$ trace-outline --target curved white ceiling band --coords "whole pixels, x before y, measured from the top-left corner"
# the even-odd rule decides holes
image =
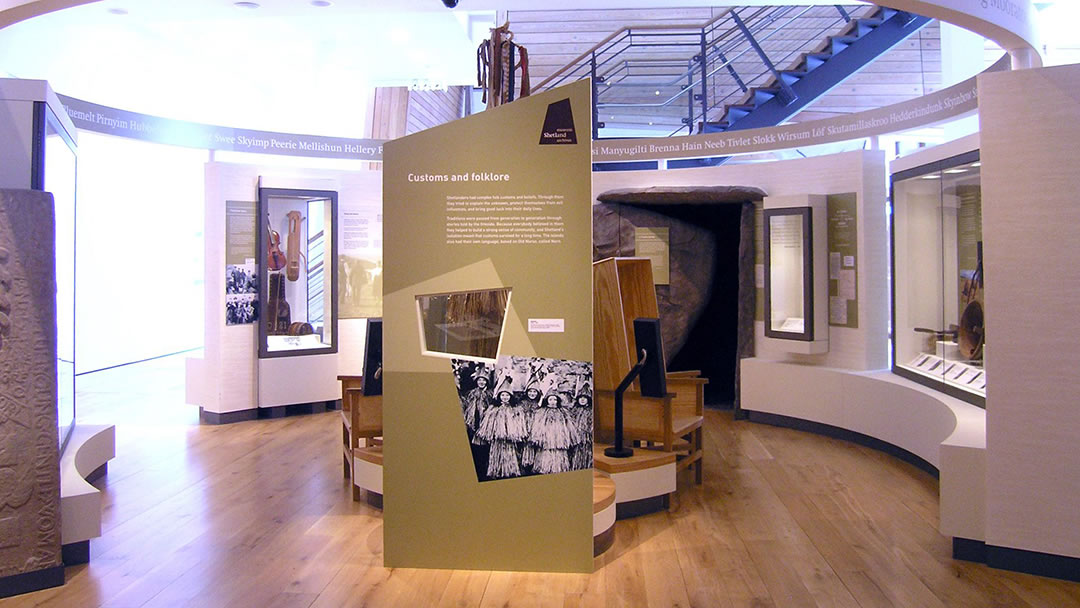
[[[27,19],[64,9],[100,1],[101,0],[0,0],[0,29]]]
[[[977,92],[974,78],[949,88],[898,104],[837,118],[758,129],[655,139],[601,140],[593,143],[593,161],[600,162],[706,157],[774,150],[847,140],[924,126],[964,115],[977,109]],[[1029,0],[888,0],[891,6],[955,24],[990,38],[1014,55],[1034,56],[1030,64],[1041,65],[1041,58],[1036,50],[1038,43],[1034,22],[1034,8]],[[4,20],[14,11],[24,14],[28,11],[38,10],[24,18],[70,6],[90,3],[98,0],[33,0],[26,2],[0,0],[0,7],[13,4],[19,5],[0,10],[0,28],[9,23]],[[81,129],[99,130],[95,125],[80,125]],[[990,69],[1004,69],[1002,61]]]
[[[1032,67],[1042,66],[1040,51],[1041,47],[1036,21],[1036,10],[1031,0],[885,0],[887,6],[932,18],[961,27],[991,40],[1010,53],[1030,55]]]
[[[1013,52],[1031,53],[1036,66],[1042,65],[1038,50],[1041,46],[1035,22],[1035,11],[1032,0],[886,0],[883,4],[959,26],[990,39],[1006,50]],[[95,0],[0,0],[0,28],[49,12],[99,1]],[[498,1],[480,2],[483,6],[478,8],[497,8]],[[798,4],[777,0],[777,4]],[[580,8],[589,8],[589,2],[584,2]]]

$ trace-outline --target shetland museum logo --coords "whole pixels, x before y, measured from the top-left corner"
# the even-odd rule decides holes
[[[540,145],[559,144],[578,144],[569,97],[559,101],[549,104],[539,143]]]

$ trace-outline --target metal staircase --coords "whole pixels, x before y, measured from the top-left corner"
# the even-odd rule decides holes
[[[780,124],[930,21],[924,17],[873,5],[841,6],[813,6],[734,7],[726,10],[704,24],[679,26],[632,26],[621,28],[534,87],[537,91],[587,77],[592,77],[594,108],[594,138],[601,137],[601,128],[659,136],[742,129]]]

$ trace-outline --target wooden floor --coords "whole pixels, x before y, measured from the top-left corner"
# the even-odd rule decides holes
[[[90,422],[117,422],[118,456],[104,481],[104,535],[93,542],[91,564],[68,568],[66,586],[0,601],[0,606],[125,607],[253,606],[262,608],[368,606],[1005,606],[1080,607],[1080,585],[991,569],[950,559],[950,542],[937,533],[937,484],[934,478],[906,464],[869,449],[800,432],[734,421],[729,412],[707,411],[705,486],[694,487],[686,474],[673,510],[617,523],[615,543],[590,575],[383,569],[381,512],[353,500],[341,473],[338,413],[200,427],[194,407],[183,405],[182,359],[176,357],[81,377],[80,419]]]

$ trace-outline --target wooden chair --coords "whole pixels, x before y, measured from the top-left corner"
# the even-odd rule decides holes
[[[706,378],[668,375],[668,392],[664,398],[647,397],[635,390],[626,390],[623,399],[623,425],[624,440],[644,442],[659,449],[676,453],[676,469],[681,470],[694,466],[696,484],[703,483],[703,387],[708,382]],[[597,436],[610,441],[614,434],[614,391],[597,389],[595,403],[595,423]]]
[[[363,384],[363,377],[352,375],[340,375],[336,378],[342,383],[342,404],[341,408],[342,426],[343,472],[344,477],[351,479],[352,473],[352,458],[353,440],[351,437],[351,432],[350,401],[346,394],[348,389],[353,388],[362,388]]]
[[[355,459],[358,451],[381,447],[382,427],[382,395],[364,396],[362,376],[338,376],[342,383],[343,396],[342,401],[344,476],[349,478],[354,501],[360,500],[360,489],[355,482]],[[359,443],[364,440],[363,446]]]
[[[614,389],[632,368],[631,353],[635,352],[633,336],[633,319],[642,317],[658,319],[658,308],[652,276],[650,260],[643,258],[608,258],[594,263],[594,375],[596,391],[594,424],[596,437],[609,441],[614,435]],[[624,438],[629,441],[643,441],[677,454],[677,468],[681,470],[694,465],[696,484],[702,483],[704,385],[709,382],[697,372],[666,372],[668,394],[662,398],[643,397],[636,382],[624,395]]]

